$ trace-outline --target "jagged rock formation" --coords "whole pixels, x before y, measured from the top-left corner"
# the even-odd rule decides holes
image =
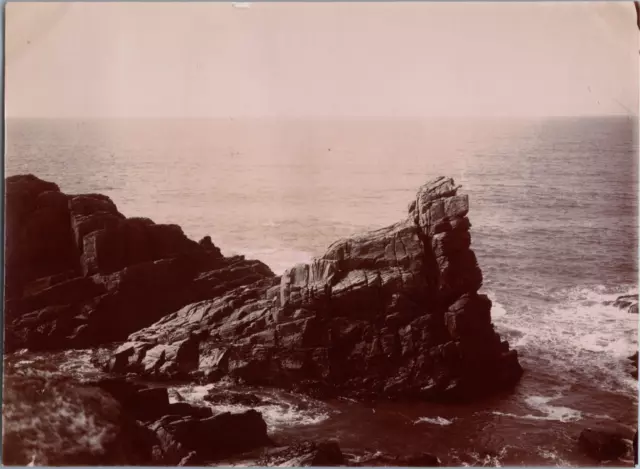
[[[127,335],[192,302],[224,294],[237,287],[275,276],[262,262],[245,260],[242,256],[225,258],[207,236],[200,244],[186,238],[179,226],[155,224],[149,219],[124,217],[108,197],[101,195],[66,195],[54,184],[29,175],[8,177],[6,183],[5,352],[25,347],[35,350],[91,346],[126,339]]]
[[[212,379],[227,375],[251,384],[290,386],[312,391],[436,398],[467,398],[509,387],[517,382],[522,372],[516,355],[494,330],[490,317],[491,301],[477,292],[482,284],[482,274],[470,245],[469,202],[451,179],[441,177],[421,187],[409,207],[407,219],[391,226],[334,243],[323,256],[310,263],[295,266],[277,280],[266,275],[231,289],[211,293],[208,299],[188,305],[133,334],[113,355],[107,369],[115,372],[133,372],[151,378],[168,378],[180,373]],[[93,259],[93,248],[99,235],[94,235],[82,244]]]

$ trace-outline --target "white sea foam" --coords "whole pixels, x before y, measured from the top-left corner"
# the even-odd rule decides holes
[[[573,379],[586,379],[603,390],[618,392],[622,389],[627,393],[636,395],[638,383],[630,377],[627,358],[638,350],[638,316],[609,304],[621,295],[637,293],[637,287],[625,287],[610,290],[602,285],[588,288],[574,288],[549,294],[549,304],[532,310],[501,312],[505,309],[495,299],[492,315],[498,330],[510,338],[511,347],[523,350],[522,357],[540,358],[549,363],[569,382]]]
[[[170,403],[180,402],[178,395],[182,396],[184,401],[195,405],[201,405],[205,403],[204,398],[210,390],[216,387],[215,383],[206,385],[190,385],[171,387],[168,390]]]
[[[530,414],[520,415],[495,411],[491,412],[495,415],[528,420],[554,421],[563,422],[573,422],[581,420],[583,416],[580,411],[563,406],[555,406],[549,403],[562,396],[557,395],[552,397],[544,396],[528,396],[525,400],[526,405],[539,414]]]
[[[532,408],[544,414],[544,420],[553,420],[563,422],[567,422],[580,420],[582,417],[582,413],[577,410],[562,406],[555,406],[548,403],[560,396],[553,397],[539,396],[530,396],[525,399],[525,403]]]
[[[97,456],[103,454],[108,446],[115,441],[118,431],[114,418],[117,414],[117,407],[111,406],[110,401],[105,395],[77,385],[69,381],[53,381],[22,377],[13,377],[5,390],[3,414],[3,430],[6,440],[12,442],[14,455],[22,453],[25,464],[32,466],[48,465],[50,458],[69,457],[74,454],[90,453]],[[43,386],[40,390],[35,386]]]
[[[213,405],[210,407],[219,412],[229,412],[236,413],[243,412],[252,408],[261,413],[270,431],[279,428],[319,424],[329,418],[328,412],[317,409],[302,409],[294,404],[284,402],[274,404],[250,406],[234,405]]]
[[[543,449],[539,448],[538,450],[538,454],[543,457],[555,463],[556,467],[571,467],[572,465],[567,461],[560,457],[556,452]]]
[[[507,315],[507,311],[503,305],[494,299],[494,297],[491,293],[487,293],[489,297],[493,300],[492,301],[491,315],[493,319],[497,319],[502,318],[506,315]]]
[[[505,446],[501,448],[498,454],[487,454],[481,455],[476,452],[471,452],[470,455],[475,461],[476,465],[487,467],[502,467],[501,459],[505,456],[509,447]],[[468,467],[468,463],[464,465]]]
[[[277,397],[265,399],[265,403],[249,406],[237,404],[212,404],[203,399],[211,389],[225,387],[229,385],[209,384],[207,385],[189,385],[169,388],[169,402],[180,402],[178,395],[186,402],[196,405],[205,405],[211,408],[216,412],[227,412],[238,413],[253,409],[261,413],[270,431],[278,428],[305,425],[311,425],[319,423],[329,418],[329,410],[324,404],[303,398],[288,398],[285,393],[280,393]]]
[[[447,426],[452,424],[454,420],[449,420],[439,416],[438,416],[434,418],[428,417],[421,417],[414,421],[414,424],[422,423],[426,423],[443,426]]]

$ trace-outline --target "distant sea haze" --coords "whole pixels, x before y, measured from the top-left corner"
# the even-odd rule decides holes
[[[402,219],[419,185],[438,175],[451,176],[469,194],[472,245],[484,274],[484,291],[493,301],[492,315],[497,329],[519,353],[526,374],[516,392],[488,409],[479,406],[463,414],[427,414],[428,407],[401,405],[381,409],[379,420],[347,405],[296,418],[306,424],[289,429],[276,409],[270,409],[270,425],[279,430],[318,435],[342,432],[341,446],[366,441],[390,451],[431,439],[434,455],[464,449],[470,437],[460,428],[492,430],[492,438],[509,440],[509,447],[496,456],[504,463],[517,461],[518,450],[536,464],[577,463],[569,438],[587,425],[612,420],[631,427],[637,425],[637,384],[623,367],[624,358],[637,350],[637,317],[606,303],[621,294],[637,292],[637,120],[625,117],[588,118],[484,119],[315,119],[61,120],[11,119],[7,122],[6,175],[29,173],[56,183],[67,193],[102,193],[110,196],[124,215],[148,217],[159,223],[177,223],[195,240],[209,234],[225,255],[238,253],[265,261],[276,273],[320,254],[338,238],[390,224]],[[382,442],[376,432],[388,435]]]

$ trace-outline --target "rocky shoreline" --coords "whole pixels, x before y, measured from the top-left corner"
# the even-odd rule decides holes
[[[522,372],[515,353],[496,333],[490,320],[491,300],[478,293],[483,277],[470,246],[469,200],[449,178],[439,178],[420,188],[404,220],[391,226],[334,243],[320,259],[293,267],[277,278],[265,264],[236,257],[224,257],[208,237],[197,243],[188,239],[177,225],[156,225],[149,219],[125,218],[109,198],[99,195],[64,195],[57,186],[29,175],[7,178],[7,247],[6,352],[24,348],[35,350],[91,347],[124,340],[107,365],[113,373],[133,373],[149,379],[217,379],[226,375],[250,384],[317,389],[329,392],[444,399],[471,399],[515,385]]]
[[[264,263],[239,256],[225,257],[208,236],[198,242],[188,239],[178,225],[159,225],[146,218],[126,218],[108,197],[95,194],[71,195],[61,193],[57,185],[30,175],[6,178],[6,228],[5,354],[25,349],[41,352],[107,346],[113,352],[94,363],[112,377],[84,384],[66,383],[115,409],[119,419],[112,434],[114,449],[99,464],[202,465],[248,457],[267,465],[359,465],[438,466],[438,458],[427,453],[355,461],[345,457],[336,443],[301,441],[296,445],[278,446],[268,437],[265,421],[259,412],[213,414],[210,408],[170,402],[163,381],[210,383],[223,379],[240,384],[283,388],[322,398],[338,396],[380,399],[413,399],[443,401],[471,401],[514,388],[523,373],[515,350],[495,332],[491,319],[491,300],[479,292],[483,275],[470,245],[469,199],[450,178],[440,177],[420,187],[404,218],[391,226],[337,241],[311,263],[295,265],[278,277]],[[251,406],[255,396],[230,392],[207,395],[210,402],[236,402]],[[48,462],[54,464],[95,464],[95,454],[75,454]],[[25,455],[19,452],[4,458],[5,463],[26,464]],[[618,306],[633,309],[633,299],[624,298]]]

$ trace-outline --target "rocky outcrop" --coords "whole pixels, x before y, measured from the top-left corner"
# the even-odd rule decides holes
[[[129,336],[128,341],[115,352],[107,366],[110,371],[132,373],[151,378],[166,378],[182,372],[211,381],[227,375],[242,382],[346,394],[465,399],[514,386],[522,372],[516,355],[494,330],[490,316],[491,301],[479,292],[483,276],[471,248],[468,195],[461,194],[452,179],[439,178],[421,187],[409,206],[407,218],[391,226],[333,243],[324,255],[307,264],[295,265],[277,280],[266,274],[227,288],[210,287],[208,299],[190,304]],[[91,254],[95,241],[83,243]]]
[[[633,295],[623,295],[619,297],[614,301],[610,304],[620,309],[625,310],[632,314],[638,314],[638,306],[639,298],[637,294]]]
[[[630,374],[634,379],[638,379],[638,352],[635,352],[634,354],[628,357],[627,358],[630,370]]]
[[[124,217],[108,197],[94,194],[66,195],[55,184],[27,175],[6,178],[6,227],[5,352],[27,347],[34,350],[91,346],[126,339],[127,335],[148,325],[187,304],[221,295],[239,287],[261,280],[270,281],[274,276],[267,266],[257,261],[247,261],[242,256],[224,257],[208,237],[198,243],[187,238],[179,226],[156,224],[149,219]]]
[[[66,195],[56,185],[31,176],[15,176],[6,179],[7,205],[5,328],[5,352],[27,347],[33,350],[86,347],[127,339],[113,354],[106,367],[113,372],[134,373],[154,380],[186,377],[213,380],[226,376],[248,383],[292,387],[308,392],[460,399],[508,388],[517,382],[522,372],[515,352],[495,333],[490,317],[491,301],[479,292],[483,277],[470,243],[469,200],[449,178],[438,178],[420,188],[404,220],[385,228],[338,241],[312,263],[296,265],[277,278],[262,262],[245,260],[242,256],[224,257],[208,236],[198,243],[188,239],[177,225],[159,225],[142,218],[125,218],[109,198],[101,195]]]

